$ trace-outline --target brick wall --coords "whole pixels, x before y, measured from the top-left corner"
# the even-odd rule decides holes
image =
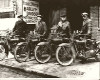
[[[100,31],[98,31],[99,24],[97,23],[100,23],[98,19],[99,18],[100,18],[98,15],[100,14],[98,11],[100,8],[98,10],[98,6],[93,6],[91,7],[90,8],[90,16],[92,20],[93,27],[92,28],[92,38],[99,40],[100,40]]]

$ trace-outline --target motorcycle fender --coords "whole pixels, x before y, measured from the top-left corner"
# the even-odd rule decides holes
[[[38,46],[45,45],[49,44],[49,42],[41,42],[37,44]]]
[[[21,42],[16,45],[19,46],[23,44],[24,45],[28,43],[26,42]]]
[[[69,43],[64,43],[57,45],[60,47],[65,46],[70,47],[72,45]]]

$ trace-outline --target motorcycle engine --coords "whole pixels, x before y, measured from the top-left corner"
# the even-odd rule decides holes
[[[88,58],[89,57],[93,57],[95,55],[96,51],[94,50],[89,50],[85,52],[85,56]]]
[[[96,52],[96,47],[95,43],[91,41],[92,42],[87,42],[85,55],[87,56],[85,57],[91,57],[95,56]]]

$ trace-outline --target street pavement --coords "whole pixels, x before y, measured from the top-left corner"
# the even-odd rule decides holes
[[[36,74],[26,73],[20,70],[18,70],[10,68],[3,66],[0,65],[0,76],[0,80],[3,80],[1,78],[11,78],[9,79],[14,78],[44,78],[44,76],[41,76]]]
[[[34,58],[34,57],[26,62],[20,63],[15,60],[13,56],[14,55],[9,54],[8,58],[4,59],[6,60],[0,61],[0,65],[2,65],[14,68],[23,70],[27,72],[35,72],[40,74],[53,76],[61,78],[65,78],[71,80],[71,79],[76,80],[96,80],[100,79],[100,62],[97,62],[93,59],[85,63],[82,63],[78,60],[76,60],[74,64],[70,66],[62,66],[57,63],[55,59],[53,59],[47,63],[43,64],[39,64]]]

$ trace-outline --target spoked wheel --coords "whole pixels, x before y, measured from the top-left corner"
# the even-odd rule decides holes
[[[5,45],[0,45],[0,61],[5,59],[7,55],[6,54],[6,50],[4,46]]]
[[[49,61],[51,57],[51,53],[49,52],[51,52],[49,48],[45,45],[40,45],[42,46],[36,46],[35,51],[35,58],[37,61],[38,62],[43,64],[44,63],[48,62]]]
[[[100,61],[100,43],[98,43],[98,51],[95,57],[95,58],[99,63]]]
[[[29,57],[29,52],[28,48],[27,43],[22,43],[24,44],[18,45],[17,46],[15,50],[14,56],[16,60],[17,61],[21,63],[21,62],[25,62]]]
[[[56,58],[59,64],[63,66],[67,66],[72,64],[74,62],[75,56],[75,51],[73,47],[71,47],[61,46],[57,48],[56,53]]]

